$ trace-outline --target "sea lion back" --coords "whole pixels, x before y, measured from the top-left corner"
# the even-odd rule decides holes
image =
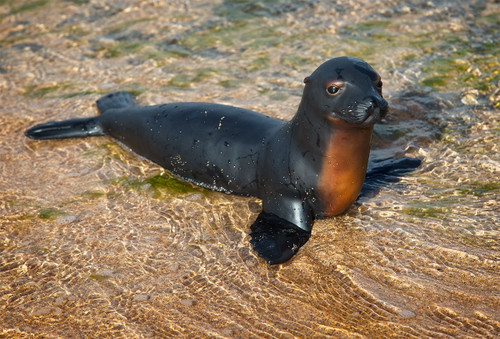
[[[256,171],[260,150],[266,143],[266,139],[277,129],[283,125],[282,121],[246,109],[217,104],[192,102],[167,104],[143,107],[138,106],[118,92],[112,97],[108,96],[98,101],[98,108],[104,112],[101,116],[101,124],[105,133],[115,138],[131,148],[137,153],[153,161],[184,179],[211,189],[244,195],[257,195]],[[124,106],[127,101],[130,106]],[[113,104],[114,97],[117,102]]]

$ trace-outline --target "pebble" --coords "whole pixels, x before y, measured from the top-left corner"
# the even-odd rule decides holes
[[[407,318],[406,319],[415,317],[416,315],[413,311],[409,310],[402,310],[399,312],[399,316],[403,318]]]
[[[76,216],[74,215],[64,215],[66,216],[61,216],[56,219],[56,223],[60,225],[63,225],[71,223],[75,221],[76,220]]]
[[[191,299],[183,299],[185,300],[181,300],[181,304],[185,306],[188,306],[189,307],[194,305],[194,301]]]
[[[146,301],[150,299],[149,295],[145,294],[140,294],[136,295],[132,298],[136,301]]]

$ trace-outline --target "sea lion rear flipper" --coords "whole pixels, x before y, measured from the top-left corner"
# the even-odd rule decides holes
[[[81,118],[62,121],[56,121],[40,124],[26,130],[25,135],[30,138],[40,140],[69,138],[80,137],[101,136],[105,135],[97,117],[93,117],[89,118]]]
[[[282,263],[288,260],[306,243],[309,238],[311,233],[302,229],[290,222],[273,214],[262,211],[251,227],[251,232],[250,234],[252,238],[250,242],[254,250],[271,265]]]
[[[37,125],[27,130],[24,134],[29,138],[42,140],[51,139],[74,138],[79,137],[102,136],[106,135],[101,124],[101,119],[98,117],[80,118],[62,121],[53,121]],[[110,109],[115,109],[124,108],[137,105],[135,99],[129,92],[116,92],[104,96],[97,101],[97,106],[101,114]]]
[[[102,97],[96,102],[98,109],[101,114],[105,112],[106,110],[111,109],[124,108],[136,105],[136,101],[134,96],[131,93],[124,91],[118,92],[111,93]]]
[[[373,196],[377,194],[380,189],[390,183],[397,182],[405,175],[412,172],[421,165],[422,160],[418,158],[412,158],[404,156],[400,158],[396,158],[380,159],[374,160],[369,163],[363,186],[361,191],[359,197],[366,196]]]

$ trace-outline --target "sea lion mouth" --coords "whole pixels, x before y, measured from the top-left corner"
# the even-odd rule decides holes
[[[365,126],[372,125],[378,122],[382,119],[382,116],[379,114],[381,113],[372,113],[374,114],[367,115],[365,119],[358,125],[363,126]]]
[[[373,106],[372,104],[366,111],[366,115],[364,119],[360,124],[364,126],[374,124],[378,122],[386,116],[388,112],[388,104],[386,100],[383,99],[379,101],[378,105]]]
[[[378,122],[387,115],[388,109],[388,105],[387,101],[382,98],[371,98],[369,99],[357,104],[354,108],[349,108],[343,112],[332,112],[332,117],[338,117],[340,118],[349,124],[356,125],[363,127],[365,126],[372,125]]]

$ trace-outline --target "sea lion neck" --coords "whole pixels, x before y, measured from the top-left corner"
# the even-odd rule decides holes
[[[321,153],[327,146],[332,130],[326,117],[322,116],[322,114],[314,111],[304,94],[304,96],[294,117],[287,123],[292,139],[303,149],[313,153]]]
[[[303,149],[314,153],[323,154],[329,146],[335,133],[341,133],[345,135],[351,134],[353,138],[357,135],[371,135],[367,142],[369,145],[373,128],[373,124],[367,125],[352,124],[347,122],[340,118],[333,117],[317,111],[311,108],[311,105],[306,98],[303,98],[295,115],[286,125],[291,138]]]
[[[297,113],[289,123],[290,138],[304,156],[310,155],[310,159],[316,159],[318,179],[315,189],[320,198],[321,205],[317,212],[319,216],[332,216],[340,214],[346,211],[356,199],[362,187],[366,172],[368,161],[373,130],[373,124],[366,126],[350,124],[339,118],[325,117],[312,110],[307,110],[307,102],[306,105],[300,105]]]
[[[363,184],[367,168],[373,129],[373,125],[365,127],[354,126],[345,122],[340,119],[331,119],[334,129],[329,140],[327,146],[324,150],[324,160],[321,167],[317,188],[323,204],[323,215],[328,216],[332,216],[340,214],[346,211],[359,195]]]

